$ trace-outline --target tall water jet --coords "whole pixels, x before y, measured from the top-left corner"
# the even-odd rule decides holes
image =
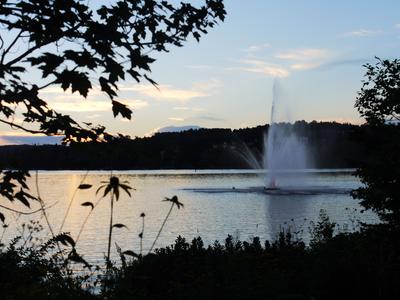
[[[282,185],[282,181],[287,182],[289,178],[294,176],[287,176],[296,172],[295,181],[296,185],[301,184],[302,178],[299,178],[300,176],[298,171],[309,167],[306,144],[306,141],[297,135],[294,125],[287,123],[277,123],[276,120],[277,107],[282,100],[279,84],[275,79],[273,86],[273,92],[270,116],[270,124],[267,135],[264,138],[264,145],[263,166],[268,170],[265,186],[269,189],[276,189]]]
[[[278,95],[277,88],[277,84],[278,84],[276,80],[274,80],[273,87],[272,100],[270,116],[270,125],[268,131],[267,137],[264,136],[264,153],[263,160],[264,158],[263,164],[268,170],[268,179],[269,183],[267,183],[267,187],[271,189],[277,188],[275,174],[274,164],[272,163],[274,158],[274,152],[275,130],[275,105],[276,99]]]

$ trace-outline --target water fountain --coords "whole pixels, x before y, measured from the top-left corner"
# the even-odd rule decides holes
[[[348,194],[351,190],[347,188],[334,188],[327,186],[323,186],[310,184],[308,169],[312,168],[312,161],[307,148],[307,140],[299,135],[294,125],[289,123],[278,123],[278,113],[281,113],[284,106],[285,97],[282,96],[282,91],[277,80],[275,80],[273,86],[273,92],[270,115],[270,124],[267,131],[264,135],[263,150],[261,154],[255,152],[248,148],[246,144],[241,141],[241,150],[236,153],[253,169],[259,171],[261,181],[260,186],[239,188],[238,187],[196,188],[191,188],[187,189],[195,192],[212,193],[261,193],[278,196],[285,195],[308,195],[331,194]]]
[[[310,166],[306,142],[297,135],[294,129],[294,126],[290,124],[280,124],[276,123],[276,108],[281,100],[279,84],[275,79],[273,87],[273,94],[271,107],[270,124],[268,131],[264,138],[263,168],[267,170],[266,187],[267,190],[277,189],[281,181],[285,181],[294,176],[287,176],[291,173],[296,175],[295,178],[297,184],[303,183],[305,179],[299,171],[310,167]]]

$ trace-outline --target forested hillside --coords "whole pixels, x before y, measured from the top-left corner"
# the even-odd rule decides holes
[[[168,133],[158,133],[151,137],[135,138],[120,137],[107,144],[73,144],[69,146],[57,145],[24,145],[4,146],[0,147],[0,168],[42,169],[202,169],[225,168],[254,168],[243,158],[253,155],[257,160],[261,160],[264,144],[264,137],[268,132],[269,125],[250,128],[233,130],[229,129],[202,129]],[[330,122],[312,122],[298,121],[294,124],[282,123],[276,125],[282,129],[292,130],[307,148],[311,159],[310,167],[317,168],[351,168],[356,167],[366,158],[368,127]]]

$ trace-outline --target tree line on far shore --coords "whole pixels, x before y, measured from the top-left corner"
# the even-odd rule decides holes
[[[240,129],[200,129],[181,132],[171,132],[157,133],[151,137],[135,138],[120,136],[107,143],[88,143],[72,144],[68,146],[60,145],[12,145],[0,147],[0,168],[5,169],[112,169],[203,169],[256,168],[255,164],[248,163],[252,159],[245,159],[251,156],[260,163],[263,159],[264,137],[268,133],[269,125]],[[281,123],[275,125],[284,130],[290,130],[306,146],[310,168],[355,168],[368,159],[368,144],[372,142],[369,136],[371,130],[368,126],[364,126],[331,122],[312,122],[298,121],[293,124]]]

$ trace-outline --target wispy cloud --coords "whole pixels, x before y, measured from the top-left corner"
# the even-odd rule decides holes
[[[15,130],[13,131],[2,131],[0,134],[0,136],[4,137],[9,136],[27,137],[38,136],[45,136],[45,135],[40,133],[38,134],[33,134],[22,131]]]
[[[291,69],[296,70],[307,70],[314,69],[318,67],[326,61],[331,55],[329,51],[325,49],[309,48],[304,49],[298,49],[287,51],[281,52],[276,54],[275,57],[279,59],[294,62],[290,66]]]
[[[133,91],[141,95],[161,101],[168,101],[175,102],[173,101],[184,102],[189,101],[196,98],[206,97],[212,95],[215,91],[215,89],[219,86],[219,82],[214,79],[210,79],[212,80],[202,82],[194,83],[191,88],[185,89],[180,88],[176,88],[170,85],[159,85],[157,90],[154,86],[145,84],[136,85],[131,87],[127,87],[121,88],[121,90],[128,91]]]
[[[353,59],[346,59],[329,61],[329,62],[322,64],[316,69],[321,70],[328,70],[332,68],[349,65],[358,65],[360,66],[370,61],[372,59],[366,58],[355,58]]]
[[[265,44],[252,45],[244,49],[241,50],[248,53],[253,53],[258,52],[266,48],[269,48],[270,46],[271,45],[267,43],[263,43]]]
[[[111,111],[112,107],[111,101],[91,100],[87,100],[77,99],[73,97],[67,98],[69,97],[55,97],[54,101],[50,101],[50,106],[56,110],[68,112],[100,112]],[[117,99],[122,103],[127,105],[133,109],[140,109],[147,106],[148,104],[147,102],[142,100],[126,99]]]
[[[211,121],[216,122],[225,121],[225,119],[209,115],[200,115],[202,116],[198,116],[193,119],[202,120]]]
[[[208,70],[214,67],[210,66],[211,65],[186,65],[186,69],[187,68],[198,70]]]
[[[198,107],[179,106],[177,107],[173,107],[173,110],[189,112],[189,111],[194,112],[204,112],[205,110],[204,108]]]
[[[367,37],[374,36],[378,35],[382,33],[381,31],[372,30],[364,29],[361,29],[357,30],[344,33],[343,36],[348,37]]]
[[[294,70],[309,70],[317,68],[322,64],[320,63],[313,63],[309,62],[311,63],[296,63],[291,65],[290,68]]]
[[[176,121],[180,122],[186,120],[184,118],[176,117],[169,117],[168,120],[175,121]]]
[[[399,29],[400,29],[400,23],[398,23],[394,25],[394,28]]]
[[[240,67],[235,67],[227,68],[227,70],[236,70],[255,73],[259,73],[266,76],[275,77],[281,78],[289,76],[289,71],[285,68],[281,66],[273,64],[268,63],[264,61],[258,60],[252,59],[254,60],[246,60],[240,61],[246,66]]]
[[[281,52],[275,55],[276,58],[287,60],[304,61],[318,59],[326,58],[329,54],[329,52],[325,49],[308,48],[306,49],[298,49],[289,51]]]
[[[222,86],[221,81],[215,78],[212,78],[206,81],[202,81],[193,83],[192,88],[192,89],[203,92],[210,93],[215,92],[217,88],[218,88]]]
[[[177,107],[173,107],[174,110],[178,110],[185,111],[191,110],[191,108],[184,106],[181,106]]]
[[[107,111],[111,109],[111,103],[108,101],[87,101],[81,100],[80,102],[75,100],[71,101],[61,100],[63,99],[58,99],[55,101],[50,102],[50,106],[56,110],[60,111],[71,112],[94,112]]]
[[[72,94],[70,89],[65,91],[60,87],[58,86],[51,86],[39,91],[39,94],[43,96],[43,95],[56,94],[61,95],[59,94],[66,95],[74,95],[75,97],[79,97],[80,99],[84,99],[83,95],[82,97],[78,92],[76,92],[73,94]],[[93,88],[89,90],[89,96],[93,96],[104,95],[105,93],[101,91],[100,86],[94,86]]]
[[[91,91],[86,99],[76,93],[71,94],[68,90],[64,92],[61,88],[53,86],[55,87],[49,87],[40,91],[41,96],[47,101],[50,107],[58,111],[69,112],[73,112],[90,113],[111,111],[112,107],[111,101],[101,91],[99,86],[95,86]],[[136,99],[120,97],[116,100],[136,110],[148,106],[148,102],[140,99]],[[92,114],[86,117],[89,118],[97,118],[101,116],[100,114]],[[124,89],[123,85],[121,89]]]
[[[159,100],[170,101],[181,101],[183,102],[188,101],[194,98],[204,97],[209,96],[209,93],[188,89],[178,89],[173,87],[169,85],[160,85],[158,91],[154,86],[150,85],[139,85],[131,89],[142,95]]]
[[[86,118],[89,119],[96,119],[102,117],[102,115],[100,114],[90,114],[92,115],[87,115]]]

